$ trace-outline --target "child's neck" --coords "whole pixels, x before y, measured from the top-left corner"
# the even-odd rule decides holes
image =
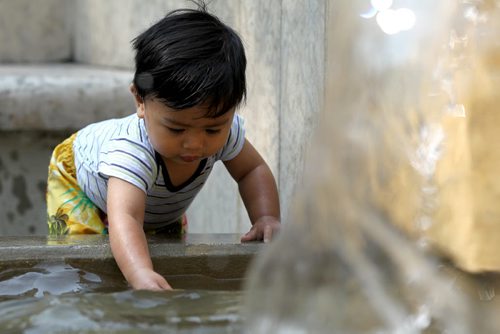
[[[164,165],[166,168],[166,172],[168,179],[169,177],[170,182],[174,187],[178,187],[189,181],[195,174],[199,173],[198,169],[200,168],[201,161],[197,161],[190,163],[178,163],[174,161],[166,159],[163,159]],[[167,180],[164,181],[167,182]]]

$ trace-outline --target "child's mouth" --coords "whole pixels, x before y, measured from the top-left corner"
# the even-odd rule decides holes
[[[201,158],[198,156],[185,155],[180,157],[182,161],[187,162],[192,162],[197,160]]]

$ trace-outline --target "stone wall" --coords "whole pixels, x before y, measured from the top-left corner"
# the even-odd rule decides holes
[[[130,41],[139,33],[163,16],[166,12],[177,8],[194,6],[191,2],[179,0],[151,0],[147,2],[136,0],[39,0],[36,6],[30,0],[0,0],[0,89],[0,235],[46,234],[43,194],[48,161],[51,149],[65,135],[90,122],[134,112],[132,101],[128,94],[128,85],[133,67]],[[269,163],[278,182],[284,217],[292,200],[292,194],[299,183],[307,142],[313,130],[323,95],[325,8],[327,0],[296,1],[288,0],[273,1],[255,0],[215,0],[208,3],[211,10],[240,33],[246,47],[248,62],[248,102],[239,112],[245,117],[248,137]],[[250,225],[235,184],[220,164],[188,212],[191,232],[245,232]],[[20,63],[25,70],[28,63],[35,63],[41,71],[29,78],[11,62]]]
[[[65,0],[43,0],[36,3],[30,0],[0,0],[0,61],[9,63],[30,62],[45,62],[66,61],[72,58],[72,41],[73,31],[72,27],[69,2]]]

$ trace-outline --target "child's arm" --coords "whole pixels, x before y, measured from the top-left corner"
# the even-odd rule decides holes
[[[108,182],[108,190],[107,201],[109,232],[110,241],[112,252],[117,263],[124,276],[131,286],[135,289],[159,290],[172,289],[163,277],[154,271],[150,256],[147,242],[143,228],[145,205],[145,196],[144,192],[132,184],[117,178],[111,177]]]
[[[280,212],[278,192],[275,180],[269,167],[253,146],[246,139],[241,152],[233,159],[224,163],[229,172],[238,184],[239,191],[248,213],[253,227],[241,239],[241,241],[262,240],[265,242],[271,240],[273,232],[277,231],[280,227]]]

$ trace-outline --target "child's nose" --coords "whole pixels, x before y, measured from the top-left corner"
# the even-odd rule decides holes
[[[203,140],[202,136],[196,135],[192,135],[186,137],[183,143],[183,147],[186,149],[195,151],[196,150],[200,150],[203,146]]]

